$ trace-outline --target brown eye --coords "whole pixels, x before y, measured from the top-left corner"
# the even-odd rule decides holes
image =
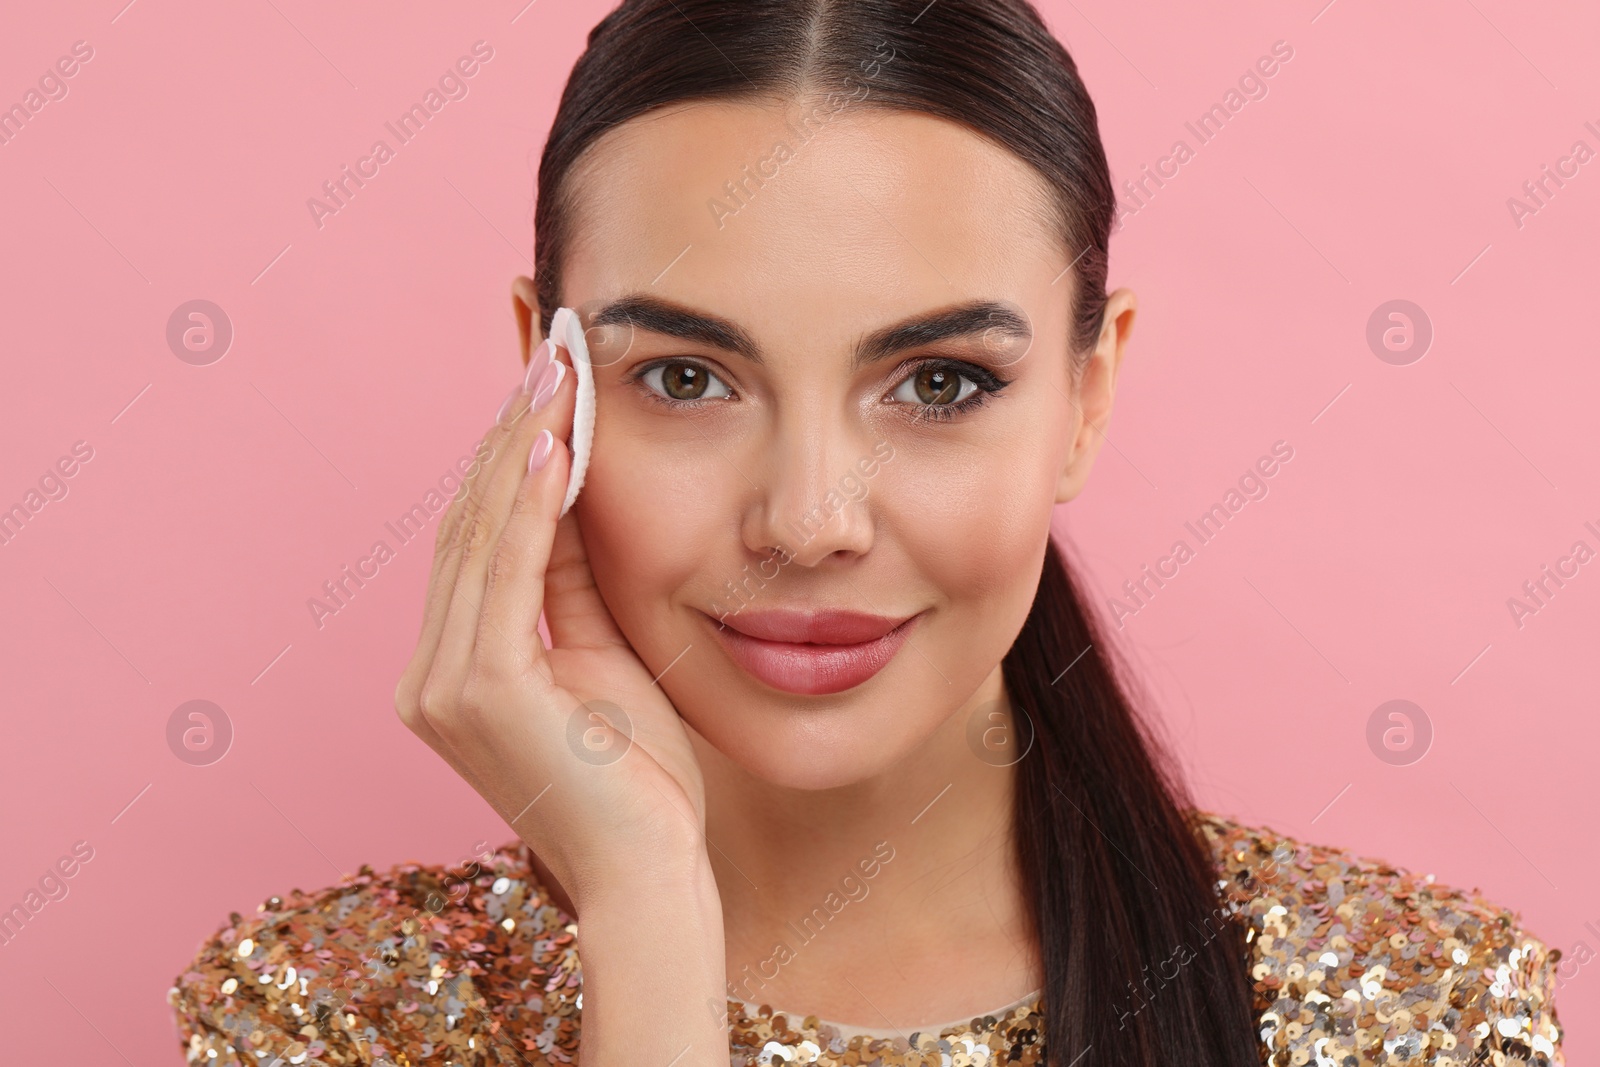
[[[956,420],[984,405],[1010,383],[1012,379],[1003,379],[988,369],[966,361],[942,358],[917,363],[887,398],[899,405],[915,422]]]
[[[662,379],[664,391],[673,399],[684,400],[698,399],[706,390],[707,375],[698,368],[687,364],[671,364],[663,369]]]
[[[670,402],[691,402],[704,399],[715,399],[730,396],[730,391],[706,368],[700,364],[681,361],[675,361],[658,364],[647,369],[640,378],[652,391]]]
[[[945,406],[964,398],[971,393],[963,394],[962,389],[964,376],[951,367],[931,364],[920,368],[911,375],[894,394],[895,399],[906,402],[934,406]],[[913,395],[908,397],[900,395],[908,386]],[[975,384],[972,391],[976,391]]]

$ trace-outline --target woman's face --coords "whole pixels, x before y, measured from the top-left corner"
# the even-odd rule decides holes
[[[596,380],[597,416],[590,466],[575,509],[598,587],[615,620],[685,720],[711,745],[751,774],[779,785],[821,789],[869,779],[966,730],[954,717],[1000,695],[999,663],[1022,626],[1037,586],[1053,505],[1075,496],[1089,470],[1103,427],[1131,306],[1080,380],[1069,369],[1070,261],[1049,218],[1046,185],[1022,160],[958,125],[925,115],[776,103],[693,103],[630,121],[607,133],[569,178],[576,199],[562,292],[587,327]],[[862,634],[770,630],[828,609],[855,612],[909,621],[883,641],[852,649],[786,648],[761,637],[851,643]]]

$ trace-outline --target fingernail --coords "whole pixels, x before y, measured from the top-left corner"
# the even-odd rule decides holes
[[[553,446],[553,436],[549,429],[543,429],[536,437],[529,457],[528,468],[529,474],[542,468],[550,456]]]
[[[548,339],[543,339],[532,353],[522,387],[523,391],[532,392],[543,375],[552,358],[552,347]]]
[[[504,421],[516,402],[524,393],[523,385],[519,384],[510,391],[500,405],[495,418],[496,424]]]
[[[555,394],[564,378],[566,365],[557,361],[553,361],[551,366],[542,378],[532,400],[532,411],[538,411],[548,404]]]

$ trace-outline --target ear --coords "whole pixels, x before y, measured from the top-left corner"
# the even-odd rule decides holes
[[[518,326],[521,363],[526,366],[529,361],[532,349],[543,338],[537,290],[534,280],[530,276],[520,275],[513,278],[512,289],[513,312]]]
[[[1119,288],[1108,296],[1099,337],[1094,350],[1079,374],[1071,400],[1078,420],[1077,431],[1058,480],[1057,503],[1069,502],[1082,491],[1105,436],[1111,413],[1117,377],[1137,311],[1137,296],[1128,288]]]

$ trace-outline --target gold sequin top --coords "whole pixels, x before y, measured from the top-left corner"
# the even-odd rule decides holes
[[[451,1064],[547,1067],[577,1063],[582,995],[575,921],[548,900],[521,845],[512,843],[459,870],[405,863],[379,875],[367,867],[332,887],[270,898],[248,919],[235,914],[202,948],[168,994],[188,1062],[226,1066]],[[1564,1066],[1553,996],[1559,954],[1521,928],[1518,916],[1479,897],[1378,861],[1199,812],[1195,821],[1215,854],[1220,902],[1246,922],[1262,1063],[1319,1067],[1450,1065]],[[728,999],[731,1067],[783,1064],[977,1067],[1042,1064],[1046,1038],[1037,995],[1006,1010],[929,1032],[876,1034]]]

